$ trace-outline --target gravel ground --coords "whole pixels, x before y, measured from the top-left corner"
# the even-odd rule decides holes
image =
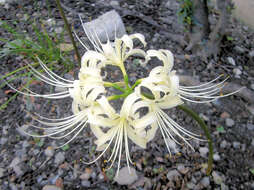
[[[155,138],[148,146],[146,152],[136,146],[131,147],[132,158],[136,162],[134,167],[136,174],[129,185],[121,185],[113,180],[116,167],[106,172],[102,170],[105,166],[103,157],[92,165],[86,165],[81,161],[95,158],[93,137],[87,129],[80,135],[67,148],[54,150],[56,143],[53,139],[36,139],[25,135],[19,128],[26,129],[27,123],[32,122],[29,116],[24,110],[30,110],[47,117],[60,118],[71,114],[71,100],[59,101],[42,101],[38,98],[34,101],[20,96],[10,103],[6,109],[0,113],[1,120],[0,125],[0,190],[33,189],[54,190],[63,189],[136,189],[141,190],[158,189],[220,189],[225,190],[254,189],[254,174],[249,170],[254,169],[254,105],[236,95],[221,99],[209,104],[196,105],[189,104],[205,121],[211,131],[214,148],[214,160],[213,171],[210,176],[206,176],[205,172],[208,155],[208,143],[192,141],[195,153],[185,146],[176,148],[180,153],[169,157],[164,142],[159,134]],[[148,43],[148,48],[165,49],[170,49],[176,56],[180,57],[191,52],[184,52],[185,46],[167,36],[166,32],[173,34],[184,35],[184,29],[179,23],[176,13],[179,6],[177,1],[158,0],[154,1],[141,0],[119,1],[110,0],[100,1],[91,0],[87,1],[72,1],[62,0],[63,4],[68,8],[67,17],[81,36],[85,34],[81,29],[77,13],[81,13],[85,21],[92,19],[112,9],[112,5],[121,8],[119,12],[129,33],[138,32],[144,34]],[[231,35],[234,41],[224,41],[221,54],[207,62],[203,62],[199,58],[189,59],[176,59],[174,68],[180,74],[192,76],[201,81],[208,81],[223,73],[230,76],[230,81],[248,88],[254,91],[254,32],[247,27],[232,19],[231,28]],[[25,31],[30,35],[31,29],[30,20],[39,20],[47,22],[54,20],[55,24],[46,26],[49,31],[63,31],[63,23],[55,4],[48,1],[16,1],[12,0],[0,7],[0,18],[13,24],[21,31]],[[177,109],[173,109],[169,111],[170,116],[183,126],[197,133],[202,133],[198,126],[184,113]],[[17,68],[24,58],[11,56],[0,59],[2,64],[0,70],[1,74],[9,72]],[[144,76],[157,63],[153,63],[144,68],[138,68],[134,66],[127,66],[133,80]],[[3,103],[11,94],[6,94],[7,87],[0,89],[0,102]],[[37,88],[43,92],[49,91],[48,87],[41,84]],[[153,18],[156,24],[149,23],[143,18]],[[119,71],[111,69],[109,75],[117,75]],[[8,35],[0,28],[0,36],[8,37]],[[65,77],[73,78],[69,73]],[[162,27],[168,30],[163,32]]]

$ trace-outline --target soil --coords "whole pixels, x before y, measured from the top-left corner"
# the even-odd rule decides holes
[[[254,105],[236,95],[220,99],[208,104],[186,104],[202,116],[211,132],[214,149],[214,159],[212,175],[206,176],[206,171],[208,155],[202,151],[208,149],[208,142],[190,141],[196,151],[191,150],[186,146],[178,147],[181,154],[176,154],[170,157],[160,134],[158,134],[145,151],[135,146],[130,147],[132,158],[135,162],[135,169],[139,178],[133,184],[125,185],[120,185],[113,180],[116,167],[106,172],[102,169],[106,166],[103,158],[98,160],[95,164],[89,165],[84,164],[82,160],[94,159],[94,139],[89,130],[85,130],[65,149],[50,150],[56,145],[55,139],[37,139],[27,136],[18,129],[25,128],[28,123],[32,122],[26,110],[37,113],[46,117],[57,118],[71,115],[71,100],[47,101],[39,99],[34,100],[21,96],[9,103],[7,108],[0,113],[0,142],[1,146],[0,153],[0,190],[31,189],[47,189],[51,188],[68,189],[136,189],[141,190],[158,189],[219,189],[242,190],[254,189]],[[143,33],[148,43],[146,49],[170,49],[176,57],[174,68],[180,75],[189,75],[203,82],[211,80],[221,74],[230,75],[230,81],[254,91],[254,46],[253,42],[254,36],[254,31],[233,18],[230,25],[231,33],[230,38],[223,40],[221,52],[216,58],[210,58],[206,63],[197,57],[189,58],[190,53],[184,50],[186,45],[172,38],[172,34],[184,37],[185,31],[177,16],[177,11],[180,2],[173,0],[168,1],[164,0],[116,1],[104,0],[75,1],[63,0],[67,17],[77,31],[80,36],[84,35],[77,13],[81,13],[85,21],[95,18],[104,13],[115,8],[121,15],[128,33]],[[51,18],[57,22],[54,26],[46,26],[49,31],[63,28],[63,22],[54,2],[48,1],[12,1],[0,7],[0,19],[6,21],[16,27],[18,31],[25,31],[29,36],[33,36],[30,21],[46,21]],[[197,124],[188,116],[176,108],[168,111],[172,119],[189,130],[199,133],[203,133]],[[25,63],[24,56],[8,56],[1,58],[0,74],[2,75],[16,69]],[[132,65],[128,66],[128,71],[134,80],[145,76],[152,67],[156,66],[157,62],[153,62],[143,69]],[[0,103],[4,102],[13,94],[6,85],[0,92]],[[48,85],[38,84],[31,88],[37,88],[38,92],[50,92]],[[0,27],[0,36],[9,38],[9,34]],[[118,72],[111,69],[109,73],[116,76]],[[233,59],[235,64],[228,63],[229,56]],[[75,70],[67,75],[78,72],[77,63]],[[23,79],[16,79],[15,83],[20,84]],[[240,70],[241,74],[236,74],[235,69]],[[80,44],[79,48],[83,54],[84,52]],[[175,175],[171,178],[172,170]],[[67,32],[65,37],[68,41]],[[1,42],[1,47],[5,44]],[[28,20],[25,15],[29,16]]]

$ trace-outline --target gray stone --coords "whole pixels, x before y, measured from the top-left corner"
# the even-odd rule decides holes
[[[233,142],[233,146],[235,149],[239,149],[241,144],[240,143],[240,142],[233,141],[235,142]]]
[[[226,149],[227,143],[228,145],[227,141],[223,140],[220,145],[220,148],[224,149],[225,147]]]
[[[253,59],[254,57],[254,50],[253,50],[248,53],[250,54],[248,54],[251,59]]]
[[[59,34],[63,31],[63,27],[57,27],[54,29],[57,34]]]
[[[62,152],[58,152],[55,156],[55,161],[54,159],[55,164],[59,165],[60,164],[65,160],[65,154]]]
[[[208,187],[210,185],[210,181],[209,177],[203,177],[201,181],[200,180],[200,184],[204,187]]]
[[[74,78],[71,74],[67,73],[65,73],[64,76],[65,79],[73,81],[74,79]]]
[[[61,188],[54,185],[48,185],[44,186],[42,190],[63,190]]]
[[[194,189],[195,188],[195,184],[190,182],[186,184],[187,188],[190,189]]]
[[[19,157],[15,157],[12,161],[10,165],[8,166],[11,168],[12,168],[20,163],[21,161]]]
[[[254,90],[254,83],[250,85],[250,87],[253,91]]]
[[[61,92],[67,91],[67,88],[63,87],[56,86],[55,88],[55,92],[58,92],[56,93]]]
[[[235,46],[234,49],[237,53],[242,54],[246,51],[241,47],[239,46]]]
[[[128,167],[124,167],[120,169],[118,174],[119,175],[115,176],[114,181],[115,181],[120,185],[128,185],[134,183],[138,178],[137,173],[136,175],[136,170],[134,168],[130,168],[130,173]]]
[[[47,157],[52,157],[54,154],[54,148],[50,146],[46,148],[44,152]]]
[[[3,145],[8,141],[8,139],[3,137],[2,139],[1,137],[0,144]]]
[[[220,185],[223,181],[222,177],[215,171],[213,171],[212,174],[214,182],[218,185]]]
[[[167,177],[169,181],[175,180],[176,181],[180,175],[180,173],[176,170],[172,170],[167,173]]]
[[[228,186],[223,183],[221,183],[221,190],[229,190]]]
[[[9,186],[11,190],[18,190],[17,186],[13,183],[12,184],[11,182]]]
[[[236,64],[235,65],[235,60],[231,57],[227,57],[227,62],[232,65],[235,66]]]
[[[233,71],[233,73],[237,76],[241,75],[242,73],[242,71],[238,68],[234,68]]]
[[[251,146],[253,146],[254,148],[254,139],[252,139]]]
[[[51,27],[55,25],[56,23],[56,22],[53,18],[49,18],[49,19],[45,21],[46,24]]]
[[[234,120],[233,120],[230,118],[226,118],[225,122],[226,120],[226,126],[231,127],[235,124]]]
[[[202,157],[206,157],[208,152],[209,152],[209,149],[206,147],[200,147],[199,150],[200,154]]]
[[[214,161],[219,161],[221,159],[218,153],[214,154],[213,157]]]
[[[119,6],[120,5],[118,1],[114,0],[112,0],[110,3],[111,6]]]
[[[1,168],[0,169],[0,178],[4,176],[5,169]]]
[[[186,174],[189,170],[189,168],[184,166],[185,165],[181,164],[177,166],[177,170],[182,174]]]
[[[82,188],[83,187],[90,187],[91,186],[91,182],[86,180],[85,180],[81,181]]]
[[[245,126],[249,129],[247,130],[254,130],[254,125],[249,123]]]

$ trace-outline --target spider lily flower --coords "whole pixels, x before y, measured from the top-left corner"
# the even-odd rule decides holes
[[[116,177],[119,171],[120,165],[123,146],[124,146],[127,165],[130,172],[130,163],[133,164],[130,155],[129,151],[128,138],[134,143],[142,148],[146,148],[146,139],[141,136],[135,129],[132,124],[134,120],[133,118],[137,116],[135,114],[137,110],[140,106],[137,100],[140,99],[134,92],[125,99],[121,109],[120,114],[116,114],[114,110],[108,103],[104,102],[99,102],[104,99],[98,101],[101,105],[102,103],[106,113],[110,113],[109,118],[101,117],[96,117],[90,120],[92,124],[91,129],[97,138],[96,142],[98,149],[102,150],[102,153],[94,160],[86,163],[89,164],[96,162],[108,149],[112,145],[113,147],[112,152],[110,156],[107,160],[107,162],[111,162],[110,166],[106,169],[110,169],[113,165],[118,157],[117,172]],[[103,128],[108,130],[105,132],[101,129]]]
[[[148,110],[148,114],[144,117],[140,119],[135,120],[133,124],[139,133],[146,131],[146,138],[148,142],[153,139],[157,130],[159,128],[163,137],[168,150],[171,155],[168,139],[172,139],[175,143],[182,145],[175,137],[176,136],[186,143],[189,147],[193,148],[187,140],[192,139],[200,140],[197,135],[189,131],[182,127],[178,124],[166,114],[163,110],[172,108],[177,106],[183,104],[183,101],[177,96],[167,93],[171,90],[167,86],[163,85],[154,84],[152,78],[150,79],[149,77],[142,81],[141,84],[135,89],[135,93],[142,98],[142,101],[146,103]],[[150,92],[149,96],[142,92],[142,87],[149,88]]]
[[[81,18],[80,18],[82,25],[83,28],[90,42],[93,46],[94,50],[89,49],[87,45],[81,41],[81,39],[76,35],[78,34],[74,33],[77,38],[79,41],[87,51],[88,52],[92,51],[94,55],[101,58],[105,64],[117,66],[123,69],[124,67],[124,61],[129,57],[133,55],[138,55],[144,57],[145,61],[140,63],[145,64],[148,60],[147,53],[143,50],[138,48],[134,48],[133,41],[134,39],[138,39],[143,45],[145,48],[146,44],[145,39],[143,35],[139,33],[134,34],[130,35],[124,35],[120,38],[116,37],[116,33],[115,34],[115,38],[113,43],[110,42],[109,38],[108,38],[106,43],[102,43],[99,38],[95,30],[93,34],[92,35],[91,31],[87,31]],[[105,32],[108,37],[106,30]],[[116,28],[115,31],[116,32]]]
[[[223,87],[226,85],[227,78],[220,82],[213,84],[217,81],[224,75],[221,75],[214,79],[209,82],[199,85],[193,86],[181,86],[179,83],[179,78],[176,74],[176,71],[172,70],[173,66],[173,55],[170,51],[166,50],[158,50],[160,51],[153,50],[149,50],[147,53],[149,57],[156,57],[163,62],[163,66],[159,66],[155,68],[150,72],[149,76],[154,83],[155,84],[163,84],[170,88],[170,95],[174,94],[181,98],[181,99],[195,103],[206,103],[211,102],[219,98],[226,97],[234,94],[240,91],[242,88],[234,92],[223,95],[222,92]]]

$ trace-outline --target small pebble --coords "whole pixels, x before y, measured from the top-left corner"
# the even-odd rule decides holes
[[[4,176],[5,169],[1,168],[0,169],[0,178]]]
[[[209,151],[210,150],[206,147],[202,147],[200,148],[199,149],[200,154],[202,157],[206,157],[206,156]]]
[[[232,65],[235,66],[236,64],[235,65],[235,60],[231,57],[227,57],[227,62]]]
[[[91,182],[86,180],[82,180],[81,183],[82,187],[90,187],[91,186]]]
[[[124,167],[119,170],[118,176],[115,176],[114,181],[115,181],[120,185],[129,185],[136,181],[138,178],[137,173],[136,175],[136,170],[134,168],[130,168],[130,173],[128,167]]]
[[[119,6],[119,2],[114,0],[110,2],[110,5],[113,6]]]
[[[60,164],[65,160],[65,154],[62,152],[58,152],[55,156],[55,161],[54,159],[55,164],[59,165]]]
[[[241,47],[239,46],[235,46],[234,49],[237,53],[242,54],[246,51]]]
[[[221,189],[219,190],[229,190],[228,186],[223,183],[221,183]]]
[[[177,166],[177,170],[182,174],[186,174],[189,170],[190,169],[186,167],[182,164],[181,164]]]
[[[214,161],[219,161],[221,159],[218,153],[215,153],[213,156]]]
[[[208,187],[210,185],[210,181],[209,177],[205,177],[203,178],[202,178],[201,182],[200,182],[203,187]]]
[[[175,180],[176,181],[180,175],[180,173],[176,170],[172,170],[168,172],[167,175],[167,179],[170,181]]]
[[[239,68],[235,68],[234,70],[233,68],[233,74],[234,72],[235,76],[238,76],[242,74],[242,72]]]
[[[254,125],[249,123],[245,126],[247,126],[248,130],[254,130]]]
[[[226,126],[231,127],[235,124],[234,120],[233,120],[230,118],[226,118],[225,122],[226,120]]]
[[[224,147],[225,149],[227,145],[227,141],[223,140],[220,145],[220,148],[224,149]]]
[[[215,171],[213,171],[212,174],[214,182],[218,185],[220,185],[223,181],[222,177]]]
[[[254,89],[254,84],[251,84],[250,87],[253,91]]]
[[[233,141],[235,142],[233,142],[233,146],[235,149],[239,149],[240,147],[240,142]]]
[[[254,148],[254,139],[252,139],[251,146],[253,146]]]
[[[44,152],[47,157],[52,157],[54,155],[54,151],[53,147],[49,146],[45,149],[45,151]]]
[[[63,190],[61,188],[54,185],[47,185],[43,187],[42,190]]]

